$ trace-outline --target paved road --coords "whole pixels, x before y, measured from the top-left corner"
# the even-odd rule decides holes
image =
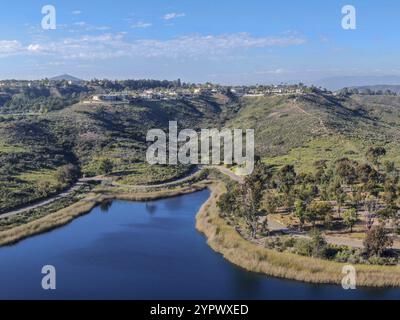
[[[110,179],[104,176],[95,176],[97,177],[86,178],[82,178],[75,184],[67,190],[57,195],[51,197],[44,200],[39,201],[31,205],[24,206],[24,207],[1,214],[0,213],[0,218],[6,218],[48,205],[56,201],[69,196],[71,194],[77,190],[82,186],[90,182],[97,181],[95,182],[100,182]],[[121,185],[114,183],[111,185],[116,186],[122,186],[136,188],[153,188],[171,186],[180,184],[189,180],[195,176],[202,168],[198,167],[187,176],[177,180],[162,184],[154,185]]]
[[[0,113],[0,116],[38,116],[43,115],[43,113]]]
[[[32,210],[52,203],[60,199],[64,198],[68,196],[77,190],[82,186],[88,182],[90,180],[85,179],[81,179],[75,184],[67,190],[59,194],[41,201],[34,203],[35,204],[25,206],[19,209],[13,210],[6,213],[0,214],[0,218],[6,218],[12,216]]]
[[[243,177],[236,174],[231,170],[230,169],[223,166],[213,166],[212,168],[218,169],[220,172],[228,176],[233,180],[237,182],[242,183],[244,182],[244,178]]]
[[[115,183],[113,181],[112,185],[118,187],[118,186],[127,187],[142,189],[159,188],[173,186],[178,185],[188,181],[195,177],[203,168],[204,167],[198,166],[195,169],[186,176],[181,178],[180,179],[164,183],[151,185],[127,185]]]

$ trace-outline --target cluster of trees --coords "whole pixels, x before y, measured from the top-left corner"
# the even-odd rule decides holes
[[[399,191],[399,172],[393,162],[381,162],[386,153],[385,147],[372,147],[367,151],[366,156],[367,161],[363,163],[347,158],[343,158],[328,164],[328,160],[315,162],[315,170],[313,174],[309,173],[298,174],[293,165],[287,165],[276,171],[260,162],[256,163],[256,168],[252,175],[246,178],[243,184],[229,184],[227,192],[220,199],[218,204],[222,213],[236,221],[245,221],[250,237],[255,238],[258,232],[267,230],[267,224],[259,217],[275,213],[277,208],[297,218],[293,226],[303,231],[306,227],[314,230],[317,226],[325,230],[330,229],[347,228],[351,233],[357,223],[366,227],[361,229],[366,232],[365,248],[371,255],[382,255],[384,248],[392,245],[389,231],[397,231],[400,224],[400,213],[398,205]],[[380,222],[379,226],[375,225]]]
[[[175,88],[183,86],[180,79],[174,81],[162,80],[153,80],[149,79],[135,80],[118,80],[114,81],[105,79],[101,80],[95,79],[91,81],[90,80],[89,85],[102,87],[102,89],[114,91],[136,90],[140,90],[160,88]]]
[[[328,168],[327,161],[320,161],[315,164],[315,174],[296,175],[293,166],[287,166],[281,169],[278,175],[278,186],[289,211],[293,205],[293,211],[299,220],[301,228],[307,222],[314,225],[318,222],[324,222],[327,227],[331,226],[334,210],[337,215],[336,219],[347,226],[351,232],[358,219],[358,215],[360,211],[365,213],[366,229],[370,229],[376,217],[382,220],[398,220],[398,209],[397,202],[399,195],[399,174],[393,162],[386,162],[382,167],[381,158],[387,153],[384,148],[378,147],[369,149],[366,155],[368,163],[362,163],[346,158],[340,159]],[[287,180],[288,176],[293,178]]]

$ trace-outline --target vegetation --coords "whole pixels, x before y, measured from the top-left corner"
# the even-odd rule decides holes
[[[218,200],[219,218],[235,228],[251,245],[257,243],[286,254],[329,260],[324,262],[351,262],[369,264],[398,264],[398,234],[400,230],[399,182],[400,149],[397,142],[400,136],[400,97],[390,94],[374,94],[351,92],[336,95],[313,88],[305,89],[303,94],[273,95],[261,97],[236,97],[231,90],[175,100],[138,100],[116,104],[80,103],[92,94],[151,88],[172,88],[189,85],[174,81],[119,81],[97,80],[72,84],[64,81],[45,81],[19,87],[12,82],[5,86],[0,105],[0,213],[49,197],[64,190],[82,177],[107,175],[119,186],[117,191],[125,190],[133,185],[155,185],[185,176],[194,169],[189,166],[147,166],[144,157],[147,148],[146,131],[155,128],[167,130],[169,120],[177,120],[181,129],[222,128],[254,128],[256,135],[256,150],[259,157],[254,173],[241,184],[230,182],[225,193]],[[298,238],[280,234],[268,223],[278,213],[285,227],[291,232],[301,234]],[[332,245],[331,236],[365,244],[363,249]],[[1,219],[0,225],[13,227],[17,224]],[[17,217],[21,223],[27,222],[26,218]],[[35,215],[37,220],[45,217],[41,214]]]
[[[367,232],[367,235],[364,242],[366,251],[369,256],[375,255],[378,256],[382,256],[382,255],[389,246],[390,248],[393,244],[393,240],[388,234],[387,230],[385,230],[384,226],[376,226]]]
[[[203,205],[197,217],[196,228],[207,236],[208,244],[216,251],[220,253],[227,259],[233,263],[249,271],[267,274],[273,276],[315,283],[324,283],[341,284],[343,276],[342,269],[346,264],[337,262],[303,256],[289,252],[281,252],[265,248],[245,239],[237,232],[235,227],[221,215],[217,205],[219,197],[226,192],[224,185],[221,183],[211,186],[213,192],[208,202]],[[365,265],[355,264],[357,275],[357,285],[362,286],[385,287],[395,287],[400,285],[399,266],[387,266]],[[281,241],[290,245],[294,241],[290,239],[286,241]],[[354,250],[349,250],[347,255],[352,255]]]
[[[399,262],[397,252],[389,249],[395,244],[390,234],[396,234],[399,229],[400,216],[399,201],[399,172],[395,164],[387,161],[382,167],[382,157],[386,155],[386,149],[382,147],[370,147],[366,153],[364,164],[345,157],[331,163],[327,161],[319,161],[315,163],[315,173],[297,173],[294,166],[286,165],[274,172],[268,165],[258,162],[252,175],[246,178],[243,184],[229,186],[226,193],[220,198],[218,205],[223,217],[236,226],[244,237],[256,241],[261,238],[265,240],[269,248],[277,248],[302,255],[341,261],[358,261],[362,263],[384,263],[391,264]],[[268,215],[263,199],[271,200],[272,196],[280,206],[279,210],[290,222],[287,226],[292,233],[303,232],[305,237],[293,240],[290,245],[281,246],[281,241],[273,234],[265,236],[265,232],[268,228]],[[354,227],[364,240],[364,251],[360,250],[355,253],[349,253],[349,248],[338,248],[327,245],[324,235],[336,235],[354,242],[351,237]],[[308,237],[304,231],[309,233]]]
[[[222,108],[228,108],[218,103],[213,97],[200,97],[195,101],[184,100],[164,101],[137,101],[131,104],[117,105],[76,104],[67,106],[58,111],[50,111],[39,114],[28,114],[0,116],[0,212],[4,212],[42,199],[60,192],[76,181],[77,176],[65,178],[65,166],[75,167],[81,178],[112,173],[125,184],[136,184],[156,183],[175,179],[187,173],[192,168],[153,168],[146,166],[144,157],[147,149],[146,134],[149,129],[160,128],[167,131],[169,118],[178,120],[181,128],[201,128],[204,122],[215,128],[221,126]],[[95,83],[83,85],[88,92],[94,90],[91,86],[101,86]],[[0,113],[9,111],[0,106]],[[68,90],[76,91],[72,85]],[[60,82],[57,86],[67,86]],[[31,113],[36,110],[24,110]]]

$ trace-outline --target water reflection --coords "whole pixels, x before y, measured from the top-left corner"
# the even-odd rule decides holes
[[[155,214],[157,210],[157,204],[156,206],[155,202],[146,202],[146,203],[145,207],[147,212],[151,215]]]
[[[101,212],[104,213],[108,213],[112,206],[113,201],[107,200],[101,203],[99,207]]]

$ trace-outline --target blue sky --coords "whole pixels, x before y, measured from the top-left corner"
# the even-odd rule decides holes
[[[278,1],[260,0],[236,1],[216,0],[149,0],[145,1],[127,0],[69,0],[44,2],[35,0],[14,0],[2,5],[0,24],[0,78],[34,79],[68,73],[83,78],[133,78],[180,79],[191,82],[216,82],[228,84],[268,83],[286,81],[311,81],[329,76],[366,75],[400,75],[400,63],[399,57],[400,2],[392,0],[366,0],[358,1],[282,0]],[[357,9],[357,30],[345,30],[341,27],[342,7],[349,4]],[[54,5],[57,16],[57,30],[43,30],[41,26],[43,5]]]

